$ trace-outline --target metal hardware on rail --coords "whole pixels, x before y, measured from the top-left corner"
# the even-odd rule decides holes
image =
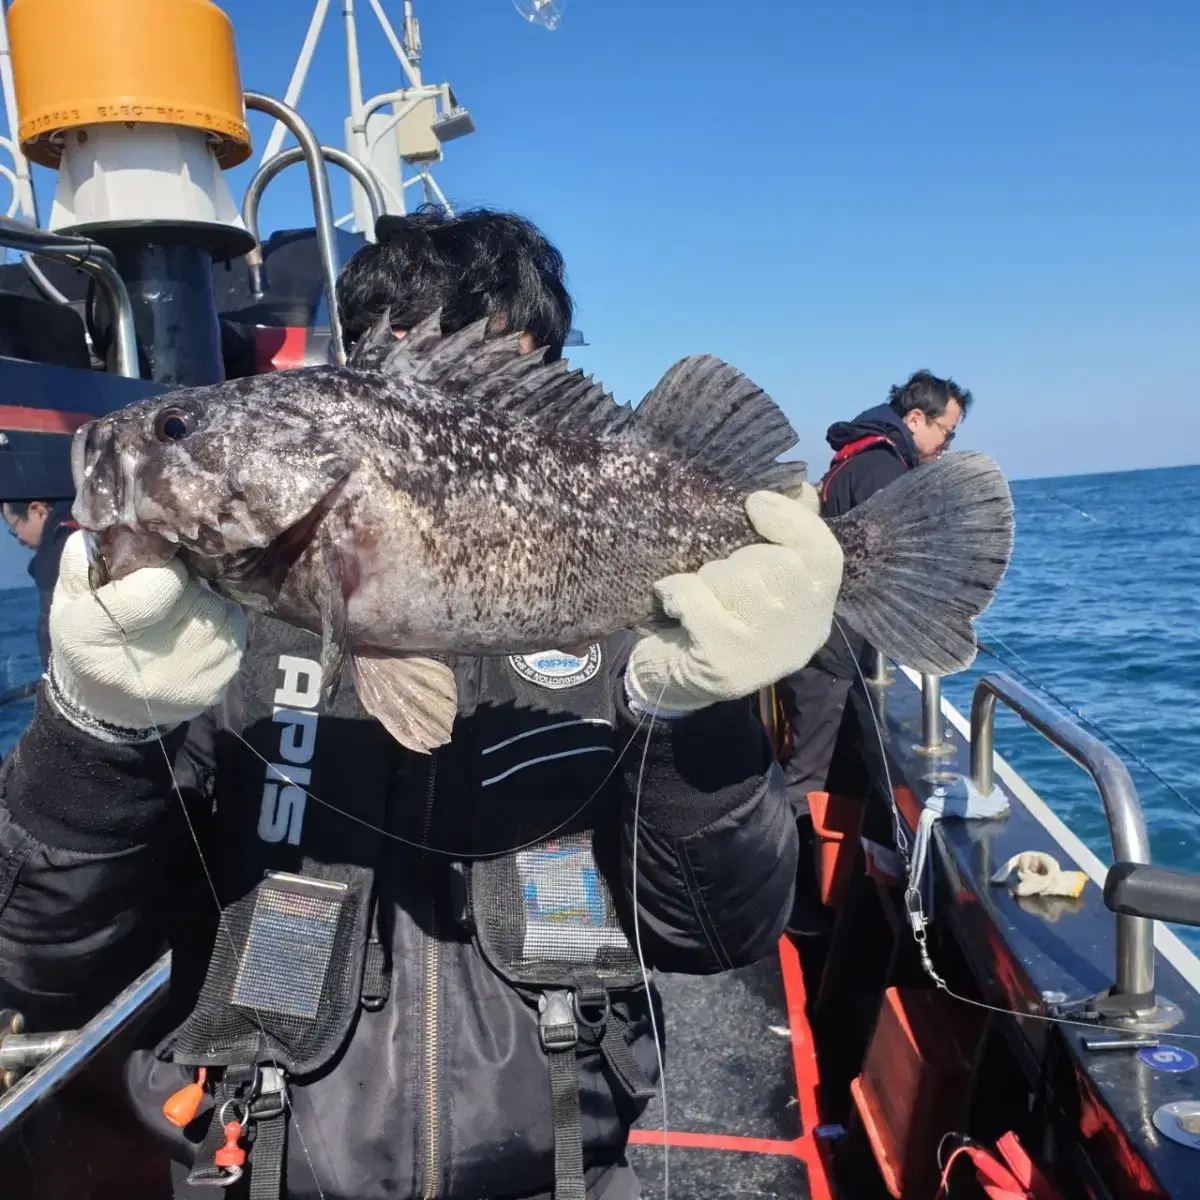
[[[265,113],[286,125],[298,142],[307,166],[313,200],[316,236],[325,284],[329,313],[331,347],[335,364],[344,365],[346,358],[342,328],[336,298],[337,263],[334,228],[329,183],[321,147],[311,129],[293,108],[272,97],[247,91],[244,96],[246,108]],[[255,254],[261,268],[261,247],[256,246],[246,258],[253,263]]]
[[[0,1053],[15,1036],[12,1054],[15,1059],[26,1059],[38,1048],[50,1053],[26,1074],[19,1074],[21,1067],[4,1068],[0,1059],[0,1083],[5,1074],[13,1081],[7,1089],[0,1087],[0,1139],[12,1131],[35,1109],[49,1100],[82,1071],[95,1055],[166,994],[170,973],[170,957],[168,953],[131,983],[90,1021],[78,1031],[26,1036],[13,1026],[12,1019],[16,1014],[8,1013],[7,1034],[0,1034]]]
[[[944,740],[940,677],[931,675],[922,675],[922,742],[914,748],[914,752],[924,757],[933,758],[950,758],[955,752],[954,743]]]
[[[976,788],[986,796],[994,787],[994,718],[997,699],[1086,771],[1098,789],[1105,810],[1114,858],[1117,862],[1149,864],[1151,860],[1148,838],[1138,794],[1124,763],[1113,751],[1068,718],[1057,713],[1014,680],[1002,674],[985,674],[976,684],[971,707],[971,772]],[[1158,1019],[1154,1014],[1175,1007],[1164,1000],[1154,1005],[1155,965],[1153,920],[1120,913],[1116,917],[1116,984],[1113,997],[1142,998],[1145,1007],[1127,1015],[1128,1021],[1140,1026],[1154,1026]]]
[[[53,1054],[63,1049],[78,1037],[77,1030],[57,1033],[36,1034],[12,1033],[0,1036],[0,1077],[9,1072],[26,1071],[36,1066]]]
[[[303,160],[306,152],[299,147],[292,147],[277,154],[263,164],[252,178],[246,189],[242,208],[243,222],[256,243],[255,249],[245,256],[249,268],[252,294],[257,298],[263,296],[263,261],[258,226],[258,212],[262,197],[269,183],[285,169]],[[320,150],[323,158],[347,171],[363,186],[375,220],[386,213],[387,207],[382,185],[375,173],[348,153],[337,148],[321,145]],[[368,239],[373,241],[373,229]]]
[[[64,260],[93,276],[106,296],[112,314],[117,373],[128,378],[140,378],[140,372],[133,314],[129,295],[111,252],[107,248],[81,238],[66,237],[35,229],[8,218],[0,218],[0,244],[26,253]]]

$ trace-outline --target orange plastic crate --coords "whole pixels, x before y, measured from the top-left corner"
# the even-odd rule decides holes
[[[851,1083],[851,1094],[886,1186],[896,1200],[932,1200],[938,1187],[937,1147],[945,1133],[960,1128],[972,1057],[981,1027],[974,1013],[968,1016],[962,1006],[938,991],[890,988],[886,990],[861,1075]]]

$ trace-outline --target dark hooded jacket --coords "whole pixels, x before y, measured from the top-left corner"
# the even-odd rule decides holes
[[[39,612],[37,628],[37,637],[43,671],[48,663],[50,651],[49,626],[49,613],[54,589],[57,581],[61,556],[66,539],[78,526],[71,518],[71,501],[65,500],[54,504],[47,516],[40,543],[31,560],[28,569],[38,591],[39,599]]]
[[[213,1115],[211,1099],[185,1130],[164,1121],[162,1103],[196,1075],[180,1048],[180,1025],[204,1010],[205,972],[230,940],[214,929],[214,892],[229,913],[272,872],[373,863],[378,951],[329,1063],[292,1081],[284,1195],[293,1200],[549,1197],[555,1172],[551,1084],[535,1001],[504,978],[479,938],[481,905],[503,903],[484,889],[464,908],[461,882],[506,860],[477,857],[545,842],[551,856],[569,834],[584,840],[626,931],[636,898],[643,952],[650,968],[703,975],[753,961],[773,950],[790,910],[799,849],[782,782],[749,701],[721,704],[648,732],[625,705],[623,675],[632,636],[614,634],[578,657],[546,654],[455,661],[460,711],[451,743],[426,757],[399,748],[345,686],[328,709],[320,699],[320,638],[267,619],[251,619],[242,670],[221,707],[161,741],[135,747],[96,741],[66,722],[43,692],[32,724],[0,770],[0,1006],[22,1010],[33,1029],[73,1028],[172,945],[172,994],[161,1026],[127,1064],[125,1075],[133,1107],[179,1164],[191,1164]],[[646,1100],[631,1097],[599,1052],[580,1043],[579,1068],[584,1165],[592,1196],[623,1200],[636,1194],[623,1155],[629,1129]],[[647,1082],[657,1075],[647,999],[636,987],[624,1002],[627,1046]],[[304,792],[278,783],[284,770],[303,772]],[[84,1179],[100,1164],[78,1162]]]
[[[864,639],[851,629],[835,626],[828,640],[807,666],[780,683],[780,695],[790,728],[791,753],[785,767],[789,798],[797,815],[807,812],[807,793],[828,787],[830,766],[836,759],[845,764],[861,753],[863,744],[853,711],[842,719],[860,670],[867,675],[874,665]],[[850,421],[833,424],[826,434],[835,456],[819,486],[823,517],[844,515],[918,463],[918,450],[906,425],[888,404],[869,409]],[[856,782],[848,790],[859,790]]]
[[[828,429],[827,440],[836,456],[821,484],[822,514],[828,517],[841,516],[918,463],[917,448],[907,427],[890,406],[885,404],[865,411],[852,421],[835,423]],[[839,462],[836,455],[869,436],[880,439]]]

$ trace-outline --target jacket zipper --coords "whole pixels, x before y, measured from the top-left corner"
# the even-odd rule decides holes
[[[438,1011],[438,993],[440,966],[440,944],[436,936],[436,903],[433,899],[436,889],[430,888],[430,930],[425,949],[424,1089],[426,1125],[425,1129],[426,1149],[423,1200],[434,1200],[438,1193],[440,1170],[438,1106],[439,1102],[438,1073],[439,1028]],[[437,760],[435,751],[431,758],[426,796],[422,844],[428,843],[433,813]]]

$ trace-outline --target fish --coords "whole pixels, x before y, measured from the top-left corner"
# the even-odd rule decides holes
[[[319,366],[182,389],[141,401],[84,425],[74,434],[70,462],[77,491],[72,514],[85,532],[93,588],[178,557],[193,577],[234,602],[321,635],[322,694],[328,702],[350,678],[363,706],[407,748],[427,753],[448,741],[458,705],[448,655],[497,656],[588,645],[620,630],[647,632],[673,624],[656,597],[654,583],[762,541],[746,515],[747,494],[766,489],[794,495],[806,476],[805,463],[780,461],[799,439],[776,402],[738,370],[710,354],[681,358],[638,405],[620,404],[592,377],[537,352],[521,355],[518,336],[489,332],[486,319],[443,337],[439,310],[397,340],[386,313],[355,347],[345,366]],[[944,676],[967,667],[977,651],[973,622],[987,607],[1007,568],[1013,544],[1012,496],[1000,468],[984,454],[962,450],[909,471],[852,511],[827,522],[844,554],[836,616],[883,653],[915,669]]]

